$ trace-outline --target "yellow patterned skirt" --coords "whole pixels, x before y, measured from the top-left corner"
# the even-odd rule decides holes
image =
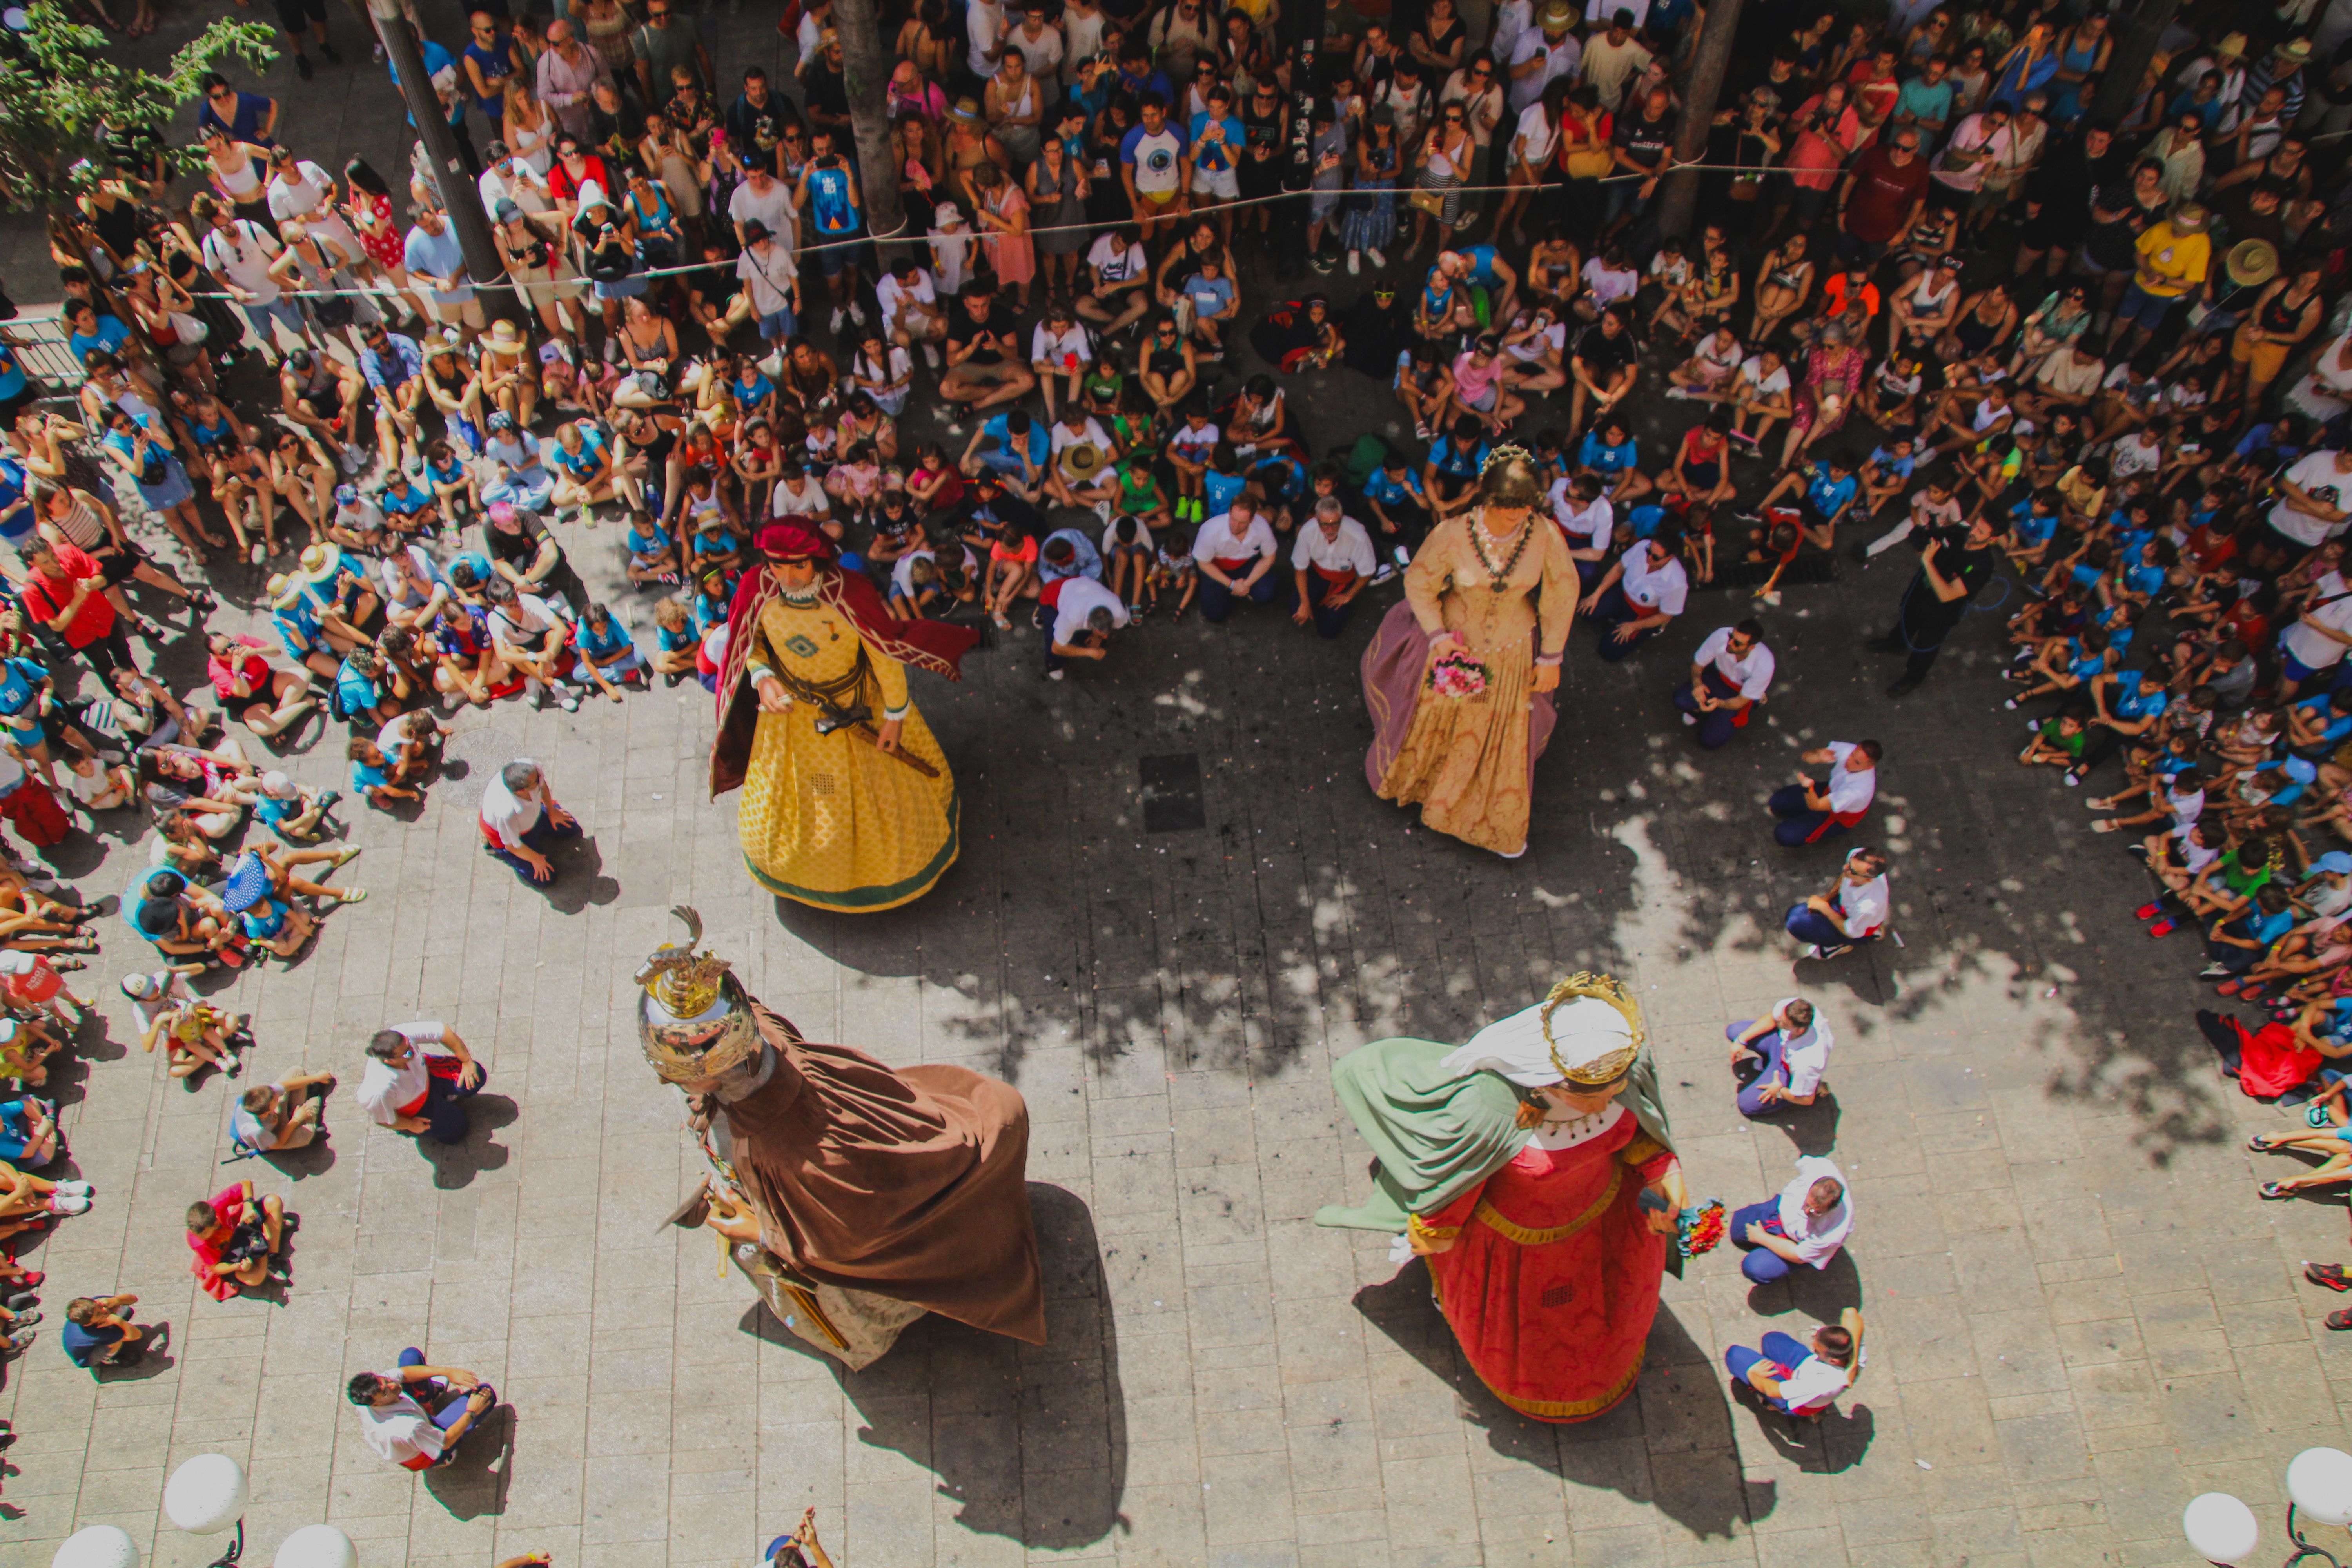
[[[899,736],[902,751],[931,765],[938,776],[929,778],[845,729],[822,737],[815,732],[816,708],[796,701],[785,713],[760,713],[739,809],[739,837],[750,875],[771,892],[817,908],[843,912],[867,912],[898,907],[926,894],[959,855],[960,805],[955,784],[943,752],[918,710],[909,708]]]

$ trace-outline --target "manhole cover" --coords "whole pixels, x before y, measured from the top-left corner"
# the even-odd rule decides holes
[[[451,737],[445,745],[445,778],[437,792],[462,806],[478,806],[488,784],[502,765],[523,754],[521,742],[515,734],[494,727],[464,731]],[[463,763],[462,776],[447,777],[447,763]]]

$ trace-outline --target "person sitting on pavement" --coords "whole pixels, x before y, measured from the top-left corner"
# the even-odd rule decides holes
[[[1862,819],[1874,798],[1876,765],[1883,754],[1882,744],[1873,739],[1853,743],[1838,742],[1801,753],[1801,763],[1830,765],[1826,778],[1801,777],[1799,782],[1778,790],[1769,798],[1768,808],[1780,821],[1773,831],[1777,842],[1790,848],[1843,835]]]
[[[467,1138],[470,1123],[463,1102],[479,1093],[488,1075],[457,1032],[437,1020],[426,1020],[380,1029],[366,1047],[367,1060],[356,1093],[361,1105],[380,1126],[443,1144],[457,1144]]]
[[[68,1360],[75,1365],[95,1372],[101,1368],[135,1364],[166,1333],[163,1324],[142,1329],[128,1322],[130,1312],[140,1298],[128,1292],[99,1298],[77,1298],[68,1303],[67,1321],[60,1332],[60,1342]]]
[[[1778,1194],[1735,1211],[1728,1225],[1730,1237],[1747,1255],[1740,1263],[1741,1272],[1753,1284],[1764,1284],[1785,1279],[1795,1266],[1826,1268],[1849,1237],[1853,1224],[1853,1207],[1841,1171],[1831,1160],[1816,1156],[1801,1156],[1796,1163],[1797,1176]]]
[[[1885,855],[1874,847],[1857,847],[1848,851],[1838,879],[1827,894],[1811,896],[1801,904],[1791,906],[1783,919],[1788,934],[1808,943],[1803,955],[1808,958],[1836,958],[1864,943],[1876,941],[1884,931],[1890,909]]]
[[[1709,751],[1727,743],[1735,730],[1745,728],[1753,717],[1754,705],[1763,700],[1776,673],[1776,656],[1762,643],[1763,628],[1752,618],[1713,631],[1694,654],[1690,677],[1672,696],[1685,725],[1696,727],[1697,743]]]
[[[404,1349],[394,1370],[354,1373],[347,1386],[347,1398],[362,1411],[362,1436],[381,1458],[410,1470],[421,1471],[452,1464],[462,1440],[497,1404],[496,1391],[467,1370],[426,1364],[420,1350]]]
[[[1736,1345],[1725,1351],[1725,1364],[1736,1385],[1753,1391],[1771,1410],[1796,1417],[1822,1415],[1853,1383],[1864,1364],[1862,1313],[1850,1307],[1843,1311],[1839,1323],[1816,1330],[1809,1345],[1778,1330],[1765,1333],[1757,1351]]]
[[[1736,1102],[1742,1115],[1751,1118],[1769,1114],[1781,1106],[1809,1107],[1816,1100],[1834,1038],[1811,1003],[1797,996],[1778,1002],[1770,1015],[1761,1019],[1738,1021],[1727,1026],[1725,1034],[1731,1046],[1730,1064],[1740,1083]]]
[[[207,1199],[191,1205],[184,1218],[190,1246],[196,1257],[191,1268],[203,1290],[216,1300],[226,1300],[270,1282],[286,1283],[291,1279],[282,1253],[284,1235],[290,1223],[280,1196],[257,1197],[253,1183],[243,1180]]]

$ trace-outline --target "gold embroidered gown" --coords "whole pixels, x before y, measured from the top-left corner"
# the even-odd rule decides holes
[[[739,809],[739,837],[750,874],[770,891],[815,907],[846,912],[867,912],[897,907],[924,895],[955,860],[959,850],[959,799],[942,749],[910,700],[906,667],[863,637],[850,617],[821,599],[800,604],[779,593],[758,610],[758,644],[745,652],[751,679],[772,669],[793,696],[788,711],[758,715]],[[839,708],[866,706],[874,731],[887,718],[901,718],[900,749],[935,770],[931,777],[882,752],[847,727],[820,736],[821,706],[801,694],[814,689]]]
[[[1381,798],[1422,805],[1425,826],[1503,855],[1516,855],[1528,844],[1533,764],[1548,742],[1555,720],[1551,697],[1531,690],[1538,651],[1556,659],[1564,647],[1578,601],[1579,578],[1562,531],[1539,510],[1529,515],[1528,542],[1512,560],[1508,544],[1489,563],[1472,537],[1475,513],[1465,513],[1433,528],[1405,574],[1405,598],[1390,612],[1361,661],[1365,696],[1377,732],[1367,760],[1367,777]],[[1456,632],[1489,674],[1486,690],[1472,699],[1444,698],[1425,689],[1431,641],[1444,631]],[[1495,568],[1509,566],[1498,583]]]

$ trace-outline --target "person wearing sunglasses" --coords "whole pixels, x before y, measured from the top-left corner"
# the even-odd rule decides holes
[[[217,127],[230,141],[248,143],[265,149],[275,147],[274,133],[280,109],[278,102],[268,96],[234,89],[218,72],[207,72],[202,79],[204,98],[196,126],[200,136],[209,128]]]

